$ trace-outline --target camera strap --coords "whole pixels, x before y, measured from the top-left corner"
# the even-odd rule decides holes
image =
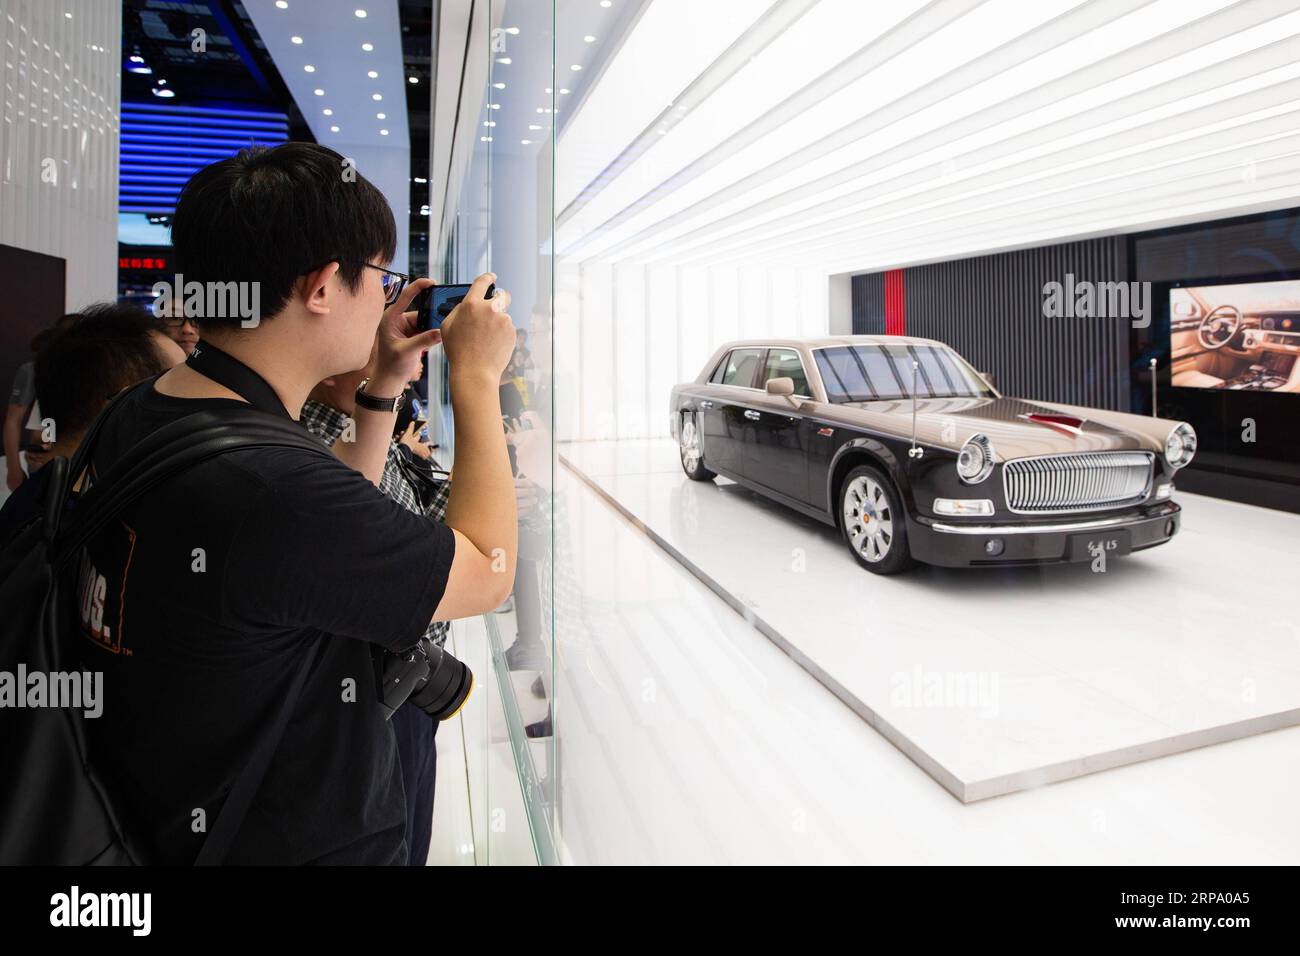
[[[292,419],[276,392],[262,376],[238,359],[204,340],[200,340],[186,361],[187,365],[200,374],[240,395],[254,407],[265,412]]]

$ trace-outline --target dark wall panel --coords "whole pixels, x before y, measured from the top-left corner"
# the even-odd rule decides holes
[[[851,278],[852,312],[852,334],[885,334],[885,311],[884,272],[864,275],[856,275]]]
[[[906,269],[905,294],[906,334],[940,340],[955,348],[979,369],[992,373],[1001,392],[1021,397],[1128,411],[1128,355],[1130,318],[1045,318],[1044,291],[1048,282],[1065,283],[1069,273],[1076,281],[1107,282],[1128,281],[1126,238],[1121,235],[927,265]]]
[[[66,264],[64,259],[0,244],[0,288],[6,293],[0,297],[0,386],[7,398],[14,375],[20,364],[31,360],[30,339],[40,330],[48,327],[65,313],[65,278]]]

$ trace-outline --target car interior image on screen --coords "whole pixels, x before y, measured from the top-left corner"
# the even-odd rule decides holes
[[[1300,393],[1300,279],[1279,281],[1174,287],[1169,292],[1172,385],[1179,387]]]

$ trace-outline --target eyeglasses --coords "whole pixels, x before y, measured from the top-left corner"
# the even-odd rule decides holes
[[[385,297],[385,305],[392,305],[397,299],[406,285],[412,280],[410,276],[382,268],[369,263],[361,263],[367,267],[378,270],[382,273],[381,282]]]
[[[382,286],[385,296],[385,305],[392,305],[397,299],[407,284],[412,281],[409,275],[396,272],[365,262],[356,261],[357,264],[380,271],[383,275],[381,279]],[[306,271],[304,275],[315,271],[329,262],[342,260],[332,258]]]
[[[163,320],[165,325],[169,328],[179,328],[187,323],[198,329],[198,321],[190,317],[165,316]]]

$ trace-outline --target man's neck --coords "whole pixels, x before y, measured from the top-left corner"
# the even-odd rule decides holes
[[[256,335],[216,332],[205,335],[204,339],[241,362],[260,375],[272,388],[290,415],[297,420],[305,400],[322,375],[321,370],[303,367],[300,360],[301,352],[293,349],[289,343],[280,343],[272,328],[262,328]],[[158,391],[168,395],[187,398],[232,398],[247,399],[182,363],[168,372],[158,381]]]

